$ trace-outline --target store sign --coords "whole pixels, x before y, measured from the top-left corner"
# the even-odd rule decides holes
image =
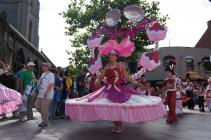
[[[194,80],[195,79],[201,78],[200,72],[196,71],[191,71],[187,72],[189,73],[190,78]]]

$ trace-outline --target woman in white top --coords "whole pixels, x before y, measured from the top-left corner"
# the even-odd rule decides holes
[[[211,111],[211,76],[208,80],[208,85],[206,91],[205,95],[206,93],[205,98],[207,102],[207,106],[210,111]]]

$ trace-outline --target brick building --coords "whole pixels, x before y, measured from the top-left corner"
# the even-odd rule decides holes
[[[211,20],[207,22],[208,28],[207,29],[198,42],[195,47],[198,48],[211,48]]]

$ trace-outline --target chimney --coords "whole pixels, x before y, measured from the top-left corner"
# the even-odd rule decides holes
[[[210,19],[207,23],[208,25],[208,29],[211,29],[211,21]]]

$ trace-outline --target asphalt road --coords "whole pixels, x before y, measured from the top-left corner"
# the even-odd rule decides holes
[[[120,134],[113,134],[110,132],[113,126],[111,122],[90,122],[86,123],[82,122],[78,122],[67,120],[52,120],[47,128],[41,130],[38,126],[39,121],[40,117],[36,111],[35,116],[39,119],[22,123],[12,119],[4,121],[0,120],[0,140],[211,140],[211,113],[209,112],[201,113],[197,111],[191,111],[185,110],[184,116],[181,119],[180,117],[178,122],[172,125],[167,125],[165,122],[165,118],[154,121],[147,122],[138,124],[125,124],[125,129],[124,133]]]

